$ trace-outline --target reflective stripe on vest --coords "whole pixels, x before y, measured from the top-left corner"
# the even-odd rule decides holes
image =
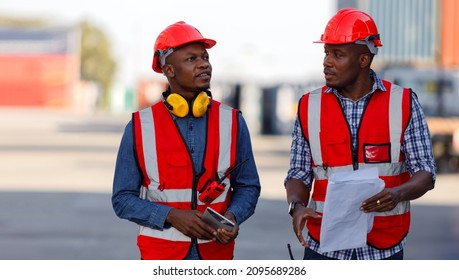
[[[314,180],[314,190],[308,206],[318,212],[322,213],[328,179],[333,173],[354,170],[355,166],[359,169],[378,167],[380,178],[386,182],[386,188],[395,187],[408,180],[409,176],[400,151],[403,134],[408,122],[410,109],[409,94],[408,90],[384,81],[384,85],[388,88],[389,92],[376,91],[371,98],[362,116],[359,129],[357,157],[344,151],[351,149],[351,142],[350,132],[344,120],[344,114],[340,111],[339,101],[333,93],[325,93],[325,87],[315,90],[304,96],[300,102],[299,117],[304,136],[308,141],[311,151]],[[376,248],[386,249],[396,245],[407,234],[409,227],[409,217],[410,205],[409,201],[399,202],[393,210],[382,213],[376,212],[373,230],[368,235],[368,242]],[[311,221],[307,223],[311,236],[319,242],[320,233],[320,221]],[[376,122],[365,119],[367,108],[371,108],[369,115],[375,115],[375,108],[380,108],[381,118]],[[392,238],[387,236],[382,225],[391,225],[391,220],[396,229],[396,237]],[[373,130],[369,124],[381,123],[381,129]],[[369,144],[368,154],[364,154],[367,143],[362,142],[367,141],[377,147],[372,150],[373,146]],[[328,124],[320,118],[325,115],[328,119]],[[328,136],[336,132],[335,139]],[[378,151],[379,147],[383,147],[382,152]],[[322,112],[323,108],[327,108],[327,112]],[[374,154],[377,160],[371,158]],[[370,158],[367,163],[366,155]],[[352,162],[357,158],[359,162]],[[331,139],[333,143],[326,142]],[[361,125],[366,120],[366,125]],[[347,135],[342,131],[348,131]],[[341,162],[338,166],[335,162]],[[389,126],[386,131],[385,125]],[[330,144],[335,146],[329,148]],[[389,109],[384,112],[384,108]],[[328,154],[323,154],[324,150]]]
[[[387,216],[404,214],[410,211],[410,203],[407,201],[400,201],[395,208],[389,211],[383,212],[374,212],[375,217],[376,216]],[[324,202],[317,201],[313,200],[310,200],[308,207],[319,213],[323,213],[324,206]]]
[[[161,231],[157,230],[147,227],[140,226],[139,229],[139,235],[147,236],[162,239],[177,241],[190,242],[190,238],[189,237],[184,235],[179,231],[172,227],[168,229]],[[213,242],[210,240],[202,240],[198,239],[198,243],[204,243]]]
[[[236,110],[213,100],[207,114],[208,119],[206,148],[203,168],[204,172],[200,178],[194,178],[191,158],[169,112],[162,102],[135,113],[133,118],[136,148],[139,163],[144,177],[141,188],[140,197],[147,200],[180,209],[192,209],[193,199],[199,196],[198,190],[202,188],[208,179],[215,179],[215,173],[220,177],[235,163],[237,127]],[[181,259],[186,255],[191,241],[189,237],[172,227],[156,230],[140,225],[138,243],[143,258],[162,259],[164,255],[175,259]],[[204,250],[199,249],[203,259],[232,259],[232,250],[234,244],[224,245],[215,241],[197,240],[199,245],[212,243],[211,248],[220,249],[211,256],[204,251],[209,251],[209,246]],[[226,186],[224,192],[211,203],[207,205],[199,200],[195,201],[198,210],[203,211],[208,205],[221,213],[225,212],[228,205],[231,189],[229,177],[224,180]],[[174,173],[161,159],[171,162],[177,170],[182,170],[180,174]],[[192,186],[197,179],[196,190],[192,190]],[[156,248],[151,248],[150,244],[155,244]],[[172,153],[173,160],[168,157]],[[171,254],[171,250],[177,252]],[[168,252],[161,251],[162,248]]]
[[[373,164],[359,163],[359,169],[363,169],[373,167],[378,167],[379,171],[379,176],[387,176],[398,175],[407,172],[406,165],[402,162],[398,162],[396,163],[387,163]],[[322,166],[317,166],[313,167],[314,179],[319,180],[327,180],[331,174],[338,172],[350,171],[354,170],[352,165],[347,165],[349,166],[327,167],[326,169]]]

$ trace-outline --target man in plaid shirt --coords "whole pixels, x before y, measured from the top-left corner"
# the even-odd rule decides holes
[[[375,23],[369,15],[358,10],[347,8],[339,11],[328,23],[319,43],[324,43],[325,56],[323,63],[326,86],[306,94],[300,99],[298,114],[292,133],[291,158],[290,168],[284,182],[294,231],[299,241],[305,248],[304,259],[363,259],[367,260],[392,259],[403,259],[403,249],[409,229],[410,217],[410,201],[419,198],[434,187],[436,170],[429,130],[422,109],[414,92],[380,79],[370,67],[374,56],[382,45]],[[367,236],[367,245],[363,247],[327,252],[320,251],[320,232],[324,202],[329,177],[336,172],[363,169],[377,166],[380,178],[385,182],[385,188],[379,193],[364,200],[358,210],[375,214],[373,227]],[[308,235],[303,237],[303,230],[306,224]]]

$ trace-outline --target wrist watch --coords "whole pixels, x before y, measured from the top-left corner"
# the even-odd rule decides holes
[[[291,217],[293,214],[293,212],[297,204],[299,204],[303,206],[304,207],[306,207],[305,203],[298,201],[293,201],[289,203],[288,213]]]

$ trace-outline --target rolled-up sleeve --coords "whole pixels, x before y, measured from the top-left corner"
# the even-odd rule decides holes
[[[311,165],[311,153],[310,148],[307,142],[302,133],[299,122],[298,117],[295,121],[294,126],[292,133],[292,140],[290,156],[290,166],[286,177],[284,181],[284,185],[288,180],[292,179],[296,179],[301,180],[310,190],[312,183],[313,175]]]
[[[436,176],[436,165],[432,149],[432,142],[426,119],[423,112],[420,104],[415,93],[411,93],[411,108],[412,112],[410,121],[405,132],[403,142],[401,148],[402,152],[404,152],[408,171],[413,174],[419,171],[426,171],[432,174],[433,181],[435,182]]]

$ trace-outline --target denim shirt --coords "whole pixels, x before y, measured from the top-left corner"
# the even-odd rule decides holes
[[[132,124],[132,120],[127,124],[119,146],[114,175],[112,201],[113,208],[118,217],[128,220],[140,225],[160,230],[169,226],[165,221],[171,207],[139,198],[142,178],[142,174],[136,159]],[[254,159],[249,131],[242,114],[237,112],[238,124],[236,164],[248,159],[240,168],[236,168],[231,176],[231,185],[233,190],[228,210],[233,213],[239,225],[253,215],[261,190],[258,173]],[[173,117],[187,146],[195,168],[202,169],[206,140],[205,136],[207,127],[207,114],[200,118],[189,116],[182,118]],[[194,170],[198,173],[202,170]]]

